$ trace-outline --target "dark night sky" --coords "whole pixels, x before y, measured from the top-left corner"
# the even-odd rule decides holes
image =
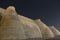
[[[14,6],[15,6],[17,12],[22,15],[26,16],[33,19],[40,18],[45,24],[49,25],[53,25],[60,30],[60,1],[56,0],[0,0],[0,7],[6,8],[11,5]]]

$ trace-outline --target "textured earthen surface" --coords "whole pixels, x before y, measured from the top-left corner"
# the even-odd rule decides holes
[[[16,14],[18,13],[16,12],[14,7],[13,6],[9,6],[9,7],[5,9],[1,8],[0,9],[0,40],[54,40],[58,39],[59,40],[60,39],[60,35],[59,35],[55,37],[55,36],[52,30],[39,19],[40,20],[33,20],[24,16]],[[60,33],[60,32],[59,31],[59,33]]]

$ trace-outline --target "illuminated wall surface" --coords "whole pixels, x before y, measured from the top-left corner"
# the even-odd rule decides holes
[[[4,9],[3,8],[0,8],[0,40],[17,40],[20,39],[20,40],[25,39],[26,40],[26,39],[31,39],[31,40],[33,39],[36,40],[36,39],[33,38],[37,38],[38,39],[39,38],[39,40],[42,40],[43,39],[44,40],[44,39],[51,39],[51,38],[55,38],[56,36],[60,36],[60,32],[56,28],[51,26],[49,27],[45,24],[39,19],[34,20],[24,16],[20,15],[17,14],[17,12],[15,11],[15,8],[13,6],[10,6],[8,8]],[[32,38],[32,39],[31,38]]]

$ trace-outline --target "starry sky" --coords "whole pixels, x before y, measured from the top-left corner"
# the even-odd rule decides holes
[[[45,24],[49,25],[53,25],[60,30],[60,1],[56,0],[0,0],[0,7],[5,8],[7,8],[9,6],[15,6],[16,10],[18,14],[26,16],[32,19],[36,19],[40,18]]]

